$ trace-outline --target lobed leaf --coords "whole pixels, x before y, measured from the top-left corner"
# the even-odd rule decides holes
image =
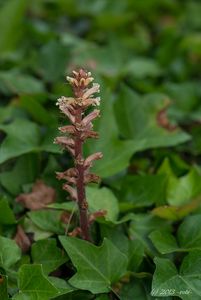
[[[102,245],[98,247],[86,241],[75,238],[72,238],[60,236],[60,240],[62,244],[72,261],[78,272],[68,281],[73,286],[77,288],[91,291],[93,293],[102,293],[110,291],[112,287],[112,284],[116,282],[125,274],[127,265],[127,260],[126,256],[115,247],[108,239],[104,239]],[[116,266],[114,270],[114,265]]]

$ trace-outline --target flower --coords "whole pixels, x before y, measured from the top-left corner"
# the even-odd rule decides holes
[[[96,83],[93,83],[93,87],[89,89],[86,90],[82,97],[84,100],[90,97],[91,95],[92,97],[94,93],[98,93],[100,92],[99,87],[100,89],[100,85]]]
[[[71,124],[59,127],[60,132],[64,135],[55,138],[54,143],[61,145],[66,150],[70,152],[74,159],[74,168],[71,168],[63,172],[57,172],[56,175],[59,180],[61,179],[67,181],[63,185],[63,189],[69,193],[72,199],[77,202],[80,216],[80,231],[83,238],[90,241],[89,230],[90,222],[88,216],[88,206],[85,193],[85,185],[91,182],[97,183],[100,179],[98,175],[88,172],[94,160],[102,159],[103,154],[99,152],[90,155],[86,158],[83,157],[83,143],[89,138],[98,138],[98,133],[94,131],[92,121],[100,115],[100,110],[96,109],[87,114],[87,108],[91,106],[96,106],[100,104],[100,97],[96,97],[93,95],[100,92],[100,85],[96,83],[91,84],[94,79],[91,75],[92,74],[81,69],[78,71],[72,71],[72,77],[67,76],[67,80],[72,87],[73,93],[73,97],[67,97],[63,96],[58,99],[56,104],[62,113],[67,116]]]

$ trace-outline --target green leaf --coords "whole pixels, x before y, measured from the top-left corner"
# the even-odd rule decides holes
[[[49,232],[45,230],[43,230],[33,223],[30,218],[25,217],[24,220],[24,226],[25,232],[33,234],[34,240],[36,241],[48,238],[52,236],[54,234],[51,232]]]
[[[57,247],[55,239],[46,239],[38,241],[32,245],[31,252],[32,259],[34,263],[38,264],[42,264],[43,270],[45,274],[49,274],[51,272],[55,270],[61,265],[65,263],[68,259],[68,258],[65,253],[61,252],[63,251]]]
[[[105,219],[109,221],[116,221],[118,216],[119,210],[118,205],[118,201],[117,199],[110,189],[104,187],[104,188],[99,189],[97,188],[87,187],[86,191],[87,201],[89,205],[89,209],[92,213],[97,211],[100,210],[106,210],[107,214],[105,215]]]
[[[43,140],[41,136],[40,128],[37,124],[32,122],[27,119],[16,119],[11,123],[7,125],[0,125],[0,130],[4,131],[7,135],[3,141],[1,145],[0,152],[0,163],[2,163],[9,159],[16,157],[20,155],[32,152],[37,152],[44,151],[56,153],[61,153],[57,145],[53,144],[53,137],[55,137],[57,129],[52,130],[50,126],[45,134]],[[23,132],[22,130],[23,127]]]
[[[43,93],[45,92],[44,87],[42,81],[39,80],[28,74],[22,74],[16,71],[3,71],[5,72],[0,72],[0,76],[1,84],[0,89],[6,94],[36,94]]]
[[[143,79],[147,77],[156,77],[160,75],[161,75],[162,71],[160,67],[156,61],[152,59],[145,57],[139,57],[132,59],[129,63],[127,69],[128,73],[134,76],[134,78],[141,79]]]
[[[87,153],[89,154],[100,151],[103,153],[103,158],[99,161],[95,163],[94,170],[96,173],[102,177],[107,177],[119,172],[127,167],[129,163],[129,160],[133,153],[138,150],[139,145],[137,145],[131,141],[123,141],[118,138],[118,131],[114,116],[113,108],[112,103],[112,98],[109,93],[105,93],[102,97],[103,99],[100,106],[101,114],[101,118],[97,120],[95,126],[95,130],[99,132],[100,136],[98,140],[90,141],[86,146],[88,149]]]
[[[189,82],[190,81],[186,81],[184,82],[179,83],[167,82],[165,85],[165,90],[174,102],[174,104],[170,109],[170,113],[178,119],[181,120],[181,119],[185,119],[185,121],[191,117],[191,113],[199,102],[199,84],[193,81]]]
[[[0,274],[0,299],[3,300],[8,300],[8,293],[7,288],[8,280],[8,276]]]
[[[56,277],[51,277],[53,276],[49,277],[48,276],[48,280],[59,290],[60,294],[61,295],[65,295],[74,291],[75,289],[71,286],[63,279]]]
[[[201,215],[199,214],[195,215],[194,215],[186,217],[182,223],[179,227],[177,234],[178,238],[178,242],[181,247],[188,250],[189,251],[198,249],[201,250]]]
[[[8,0],[10,1],[6,1],[3,7],[1,7],[0,18],[0,26],[1,30],[0,43],[0,53],[1,53],[5,52],[14,48],[22,31],[23,31],[23,27],[22,18],[25,12],[28,2],[25,0]]]
[[[2,163],[11,158],[30,152],[36,151],[39,142],[40,136],[40,134],[38,126],[34,123],[30,121],[22,119],[16,119],[15,121],[10,124],[6,125],[0,125],[0,130],[3,130],[7,135],[5,139],[3,141],[1,145],[0,152],[0,163]]]
[[[168,176],[168,178],[176,176],[175,175],[173,171],[172,168],[170,161],[171,160],[167,157],[165,157],[165,158],[157,171],[157,174],[162,174]]]
[[[110,41],[106,47],[99,47],[91,43],[87,42],[83,42],[76,46],[76,54],[72,62],[75,65],[84,66],[88,67],[86,62],[91,62],[96,65],[96,72],[108,77],[113,78],[124,72],[125,64],[125,60],[127,53],[124,47],[122,47],[120,43],[114,40],[110,39]],[[106,23],[105,17],[103,25]],[[116,51],[117,46],[119,49],[119,51]],[[109,21],[111,25],[111,17]]]
[[[152,210],[152,213],[155,215],[168,220],[174,220],[176,221],[181,219],[188,215],[199,207],[201,202],[201,197],[199,197],[186,204],[179,206],[167,206],[169,205],[161,206],[157,207]]]
[[[73,292],[72,292],[65,294],[62,295],[57,297],[51,298],[53,300],[78,300],[82,299],[87,300],[91,300],[91,296],[92,297],[91,293],[83,291],[75,291]]]
[[[152,293],[151,291],[152,296],[177,296],[184,300],[189,300],[193,299],[198,300],[200,299],[201,291],[201,262],[200,258],[201,252],[197,251],[198,252],[193,252],[186,256],[183,261],[179,273],[174,264],[168,259],[159,258],[155,258],[156,270],[154,274],[152,286]]]
[[[53,210],[41,209],[43,210],[33,211],[29,212],[28,215],[32,222],[36,225],[41,229],[45,231],[55,233],[60,234],[64,233],[64,227],[62,226],[61,217],[62,211]]]
[[[49,127],[48,127],[44,135],[44,137],[40,145],[40,150],[43,151],[54,153],[58,153],[60,154],[62,153],[61,149],[57,145],[53,143],[55,137],[58,136],[58,129],[55,127],[51,127],[53,126]]]
[[[22,186],[25,184],[32,183],[36,177],[38,172],[39,165],[38,160],[38,158],[36,154],[31,153],[29,154],[24,154],[23,156],[19,157],[14,166],[12,170],[3,172],[0,175],[0,181],[3,187],[7,189],[11,194],[16,196],[17,195],[22,191]],[[12,179],[14,178],[15,180]]]
[[[68,48],[57,41],[55,40],[51,40],[51,41],[43,46],[40,52],[38,60],[38,66],[40,74],[41,74],[46,81],[56,81],[65,74],[65,70],[69,56],[67,52],[68,52]]]
[[[14,296],[12,300],[27,300],[25,299],[34,300],[48,300],[53,297],[59,294],[60,293],[58,289],[44,276],[41,265],[29,265],[23,264],[19,270],[18,275],[18,283],[19,293]]]
[[[109,300],[109,296],[107,295],[101,295],[95,298],[98,300]]]
[[[8,268],[15,264],[20,258],[21,256],[21,251],[14,240],[0,236],[0,266],[3,266],[4,268]]]
[[[59,210],[63,210],[70,211],[77,210],[77,205],[74,201],[70,201],[68,202],[56,203],[52,203],[48,205],[48,208],[58,209]]]
[[[159,126],[157,122],[157,116],[159,112],[167,106],[167,96],[160,94],[149,94],[144,97],[141,97],[126,86],[122,86],[122,88],[120,92],[117,100],[115,103],[115,111],[117,119],[117,122],[120,132],[125,138],[135,140],[135,145],[139,145],[139,150],[144,150],[156,147],[161,147],[174,146],[187,141],[191,138],[188,134],[183,132],[179,129],[173,131],[169,131]]]
[[[129,228],[129,235],[131,239],[139,241],[144,247],[146,252],[151,256],[156,255],[156,251],[154,251],[153,247],[150,242],[148,238],[149,234],[154,230],[161,228],[165,230],[170,229],[170,225],[163,220],[157,217],[151,215],[145,214],[136,214],[132,216],[132,221]]]
[[[162,175],[143,175],[141,176],[125,176],[121,182],[121,184],[120,199],[131,204],[132,204],[133,209],[135,207],[139,207],[150,206],[154,204],[163,203],[165,202],[166,190],[167,179],[166,176]]]
[[[6,105],[8,106],[3,106],[1,107],[0,105],[0,123],[2,123],[6,122],[11,119],[13,119],[13,118],[17,113],[17,111],[16,106],[12,105]]]
[[[135,294],[136,299],[139,300],[156,300],[156,298],[152,298],[150,295],[150,292],[149,287],[145,286],[140,280],[135,278],[128,283],[125,283],[120,291],[120,299],[123,300],[133,300]],[[166,297],[164,300],[168,300]],[[162,298],[160,298],[160,300],[164,299]]]
[[[165,254],[175,252],[193,251],[197,250],[201,250],[201,215],[194,215],[186,218],[181,224],[178,229],[176,236],[173,236],[169,231],[161,230],[157,230],[152,232],[149,236],[152,241],[154,245],[160,253]]]
[[[144,253],[144,247],[141,241],[134,239],[136,240],[131,240],[126,236],[122,226],[115,226],[110,227],[105,224],[101,224],[100,228],[101,232],[101,237],[109,239],[118,249],[128,257],[128,270],[130,270],[135,273],[138,269],[143,259]]]
[[[165,254],[177,251],[179,251],[179,247],[175,238],[170,232],[163,230],[155,230],[157,231],[153,231],[149,236],[154,245],[160,253]]]
[[[177,205],[177,206],[188,203],[191,199],[195,197],[201,193],[201,176],[195,168],[192,168],[188,174],[181,177],[182,178],[171,177],[169,178],[169,182],[167,192],[167,200],[170,205]]]
[[[123,230],[124,229],[120,226],[108,226],[108,224],[102,223],[100,226],[101,237],[102,239],[105,238],[109,239],[121,252],[127,256],[128,256],[129,250],[129,243],[130,241]]]
[[[129,240],[128,258],[129,260],[128,265],[128,269],[133,272],[134,272],[138,271],[139,267],[141,264],[143,260],[144,254],[144,247],[143,243],[139,240]]]
[[[54,124],[56,128],[57,126],[57,124],[54,116],[42,106],[40,102],[33,96],[29,95],[22,95],[19,99],[19,103],[18,105],[26,110],[32,117],[36,122],[47,125],[51,126]]]
[[[75,238],[71,238],[62,236],[59,239],[67,252],[78,272],[68,281],[75,287],[81,289],[85,289],[90,291],[93,293],[102,293],[110,291],[112,284],[116,282],[125,274],[127,265],[127,260],[126,256],[115,247],[108,239],[104,239],[102,245],[98,247],[86,241]]]
[[[0,224],[5,224],[9,225],[10,224],[14,224],[16,223],[15,216],[12,210],[9,205],[7,200],[5,198],[1,198],[3,199],[0,199]]]
[[[53,186],[55,186],[55,183],[57,183],[60,189],[61,185],[60,183],[56,178],[56,176],[52,176],[56,169],[57,171],[61,170],[60,165],[57,160],[55,156],[51,154],[48,156],[48,160],[42,174],[41,178],[50,185]],[[61,195],[58,195],[58,199],[60,196]],[[65,202],[66,204],[66,201]]]

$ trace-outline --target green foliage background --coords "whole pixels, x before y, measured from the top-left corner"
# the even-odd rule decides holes
[[[0,7],[0,162],[1,166],[0,185],[0,299],[31,300],[95,299],[99,300],[118,299],[125,300],[166,299],[201,300],[201,170],[200,165],[201,143],[201,95],[200,74],[201,52],[201,2],[194,0],[115,0],[71,0],[10,0],[6,1],[0,0]],[[70,89],[65,80],[65,75],[80,66],[92,71],[96,82],[101,83],[101,118],[94,124],[100,135],[100,140],[86,144],[86,154],[101,150],[105,157],[95,165],[94,171],[102,177],[101,186],[88,186],[87,193],[90,212],[105,208],[108,212],[105,218],[99,219],[92,227],[92,233],[96,246],[75,238],[64,237],[66,227],[59,220],[64,209],[70,212],[74,209],[71,203],[66,204],[66,196],[61,189],[61,183],[55,179],[55,171],[64,170],[73,164],[70,156],[52,143],[59,125],[65,122],[55,106],[56,99],[62,95],[70,95]],[[55,188],[57,193],[57,204],[53,204],[51,209],[27,212],[15,199],[20,193],[29,192],[37,179],[42,179],[46,184]],[[33,244],[30,251],[23,255],[13,239],[19,223],[27,233],[32,233]]]

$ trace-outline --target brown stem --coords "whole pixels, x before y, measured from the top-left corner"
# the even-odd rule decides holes
[[[75,169],[76,167],[78,173],[77,182],[77,189],[78,205],[79,209],[80,225],[82,238],[86,240],[90,241],[89,229],[88,210],[88,205],[86,199],[85,187],[84,182],[84,176],[83,155],[83,142],[81,138],[81,133],[77,131],[77,136],[75,140]],[[82,109],[78,108],[76,112],[76,122],[80,123],[82,119]]]

